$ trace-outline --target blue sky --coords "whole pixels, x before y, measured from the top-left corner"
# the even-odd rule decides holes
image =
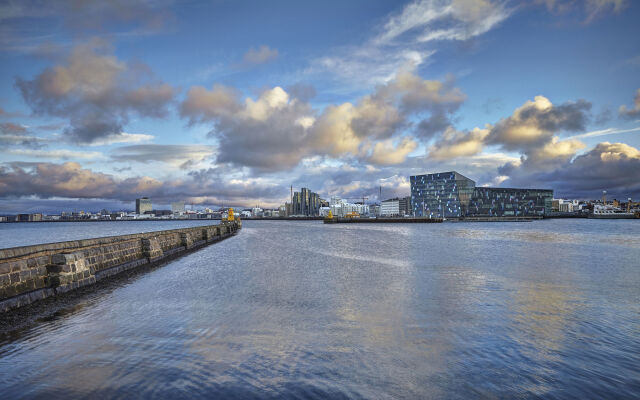
[[[289,185],[309,187],[324,196],[369,197],[374,202],[381,185],[384,197],[407,194],[409,175],[455,169],[481,185],[530,186],[554,189],[557,197],[597,198],[603,189],[620,198],[640,196],[640,92],[640,4],[629,0],[546,0],[542,1],[438,0],[403,2],[352,1],[348,2],[177,2],[167,1],[78,2],[0,1],[0,213],[87,208],[131,208],[135,197],[150,196],[159,207],[177,199],[209,207],[223,204],[276,206],[287,200]]]

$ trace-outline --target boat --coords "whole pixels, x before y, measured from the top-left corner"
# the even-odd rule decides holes
[[[592,213],[588,214],[588,218],[599,219],[633,219],[640,218],[640,216],[638,213],[626,212],[619,208],[608,205],[595,205]]]

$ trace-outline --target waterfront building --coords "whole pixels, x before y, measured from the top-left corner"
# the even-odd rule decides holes
[[[446,172],[413,176],[410,177],[411,193],[411,202],[413,206],[413,214],[416,216],[424,216],[433,218],[452,217],[458,217],[466,215],[466,212],[475,187],[475,182],[456,172]]]
[[[399,212],[401,216],[410,215],[412,214],[411,199],[410,195],[405,197],[399,199]]]
[[[143,198],[136,199],[136,214],[140,215],[144,214],[148,211],[152,211],[152,205],[151,200],[147,197],[141,197]]]
[[[454,171],[414,176],[410,176],[412,212],[414,216],[424,216],[434,218],[452,218],[470,216],[541,216],[548,215],[551,211],[553,196],[553,191],[545,189],[529,189],[507,188],[476,187],[474,181]]]
[[[314,216],[318,216],[321,203],[321,200],[318,194],[311,191],[307,188],[301,188],[301,192],[294,192],[292,200],[292,215]]]
[[[551,201],[553,197],[553,190],[535,189],[500,188],[480,187],[474,189],[474,193],[469,205],[469,209],[466,216],[540,216],[549,215],[551,211]]]
[[[579,200],[553,199],[551,209],[552,212],[558,212],[567,213],[576,212],[582,209]]]
[[[319,210],[319,215],[324,216],[328,215],[328,211],[331,211],[332,215],[339,217],[343,217],[348,214],[352,215],[356,213],[360,215],[370,215],[370,206],[361,202],[351,203],[346,201],[337,196],[332,196],[329,202],[323,201],[328,206],[322,206]]]
[[[43,217],[41,213],[36,213],[32,214],[18,214],[16,220],[19,222],[38,222],[43,220]]]
[[[559,212],[572,212],[574,211],[573,204],[574,203],[568,202],[563,202],[559,204]]]
[[[171,205],[171,209],[173,213],[184,213],[185,211],[185,203],[182,201],[178,202],[172,202]]]
[[[400,215],[400,198],[394,198],[392,199],[385,200],[381,202],[380,215],[386,217],[395,217]]]

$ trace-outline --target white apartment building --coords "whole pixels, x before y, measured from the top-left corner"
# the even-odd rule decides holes
[[[396,216],[400,216],[400,199],[396,198],[394,199],[385,200],[381,202],[381,206],[380,215],[388,217]]]

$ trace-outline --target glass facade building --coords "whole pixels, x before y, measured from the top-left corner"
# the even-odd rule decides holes
[[[453,217],[460,217],[465,215],[470,200],[472,196],[475,185],[474,181],[454,171],[414,176],[410,176],[411,192],[411,202],[414,216],[424,216],[432,218]]]
[[[542,216],[550,212],[553,195],[553,190],[475,187],[474,181],[454,171],[420,175],[410,177],[412,211],[414,216],[423,216],[433,218],[456,218],[468,216]]]
[[[321,200],[318,194],[311,191],[307,188],[301,188],[301,192],[294,192],[292,200],[292,215],[319,216],[319,211],[321,204]]]
[[[136,199],[136,214],[143,214],[146,212],[151,212],[152,210],[152,205],[151,200],[147,197],[141,197],[143,198]]]
[[[469,205],[467,216],[541,216],[548,215],[551,211],[553,190],[533,189],[497,188],[483,187],[474,188],[474,194]]]

